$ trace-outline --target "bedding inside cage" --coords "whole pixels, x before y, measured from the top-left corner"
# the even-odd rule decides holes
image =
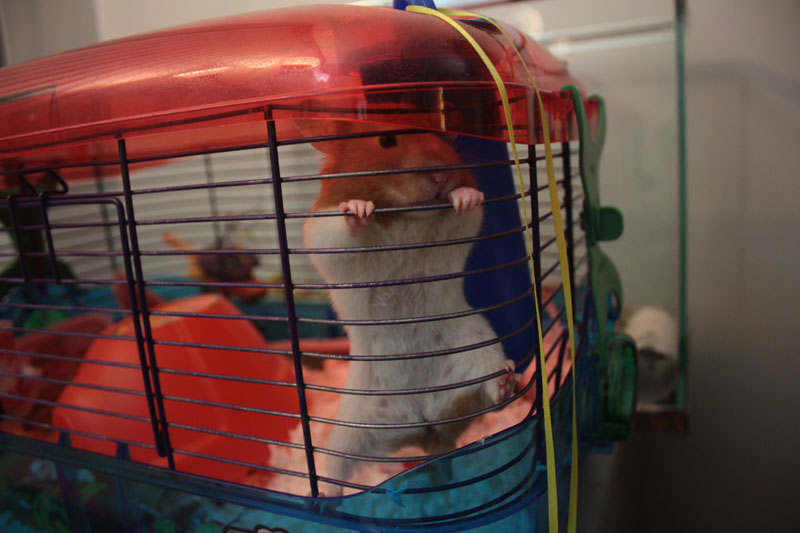
[[[497,434],[520,423],[535,412],[534,402],[540,392],[532,386],[525,394],[502,409],[473,418],[466,430],[458,439],[457,445],[459,449]],[[570,367],[569,361],[560,357],[558,351],[564,351],[563,336],[566,325],[557,316],[556,303],[552,302],[544,311],[544,327],[551,326],[545,336],[545,350],[548,355],[546,373],[552,378],[548,384],[551,397],[559,390],[569,375]],[[427,457],[425,451],[414,447],[406,447],[393,454],[391,462],[365,462],[366,466],[352,482],[366,488],[379,485],[390,478],[404,479],[409,469],[423,463],[415,457]],[[304,379],[309,386],[320,385],[336,389],[345,387],[349,362],[327,358],[319,369],[304,368]],[[306,496],[308,484],[306,479],[268,476],[258,471],[251,471],[245,483],[279,491]],[[310,416],[327,420],[335,420],[340,398],[339,394],[310,388],[306,390]],[[268,466],[293,471],[302,471],[305,466],[306,459],[304,451],[270,444]],[[332,426],[323,422],[311,422],[311,436],[316,448],[327,448]],[[318,476],[328,477],[326,463],[327,454],[317,451],[315,457]],[[327,352],[334,345],[329,341],[322,341],[318,346],[307,340],[303,348],[311,350],[317,348]],[[290,441],[302,440],[302,427],[298,421],[290,431]],[[528,365],[522,376],[521,383],[531,383],[536,365]],[[342,353],[347,354],[346,339],[341,339]],[[364,489],[349,489],[344,494],[359,492]],[[322,482],[320,490],[325,493],[327,484]],[[458,475],[452,474],[453,480],[458,479]],[[438,480],[443,483],[448,480],[443,478]]]
[[[266,343],[249,321],[192,320],[156,316],[151,318],[154,338],[166,344],[159,351],[162,385],[167,396],[165,406],[172,428],[171,433],[177,469],[210,477],[302,495],[307,493],[307,481],[302,478],[277,477],[262,470],[226,465],[203,459],[200,455],[216,456],[288,471],[302,471],[306,460],[303,450],[225,437],[224,433],[299,443],[303,441],[301,426],[295,419],[237,410],[234,406],[298,413],[295,388],[242,382],[236,379],[278,381],[290,386],[294,378],[289,359],[268,350],[283,351],[291,348],[289,341]],[[66,386],[52,415],[54,425],[122,441],[152,445],[152,430],[147,420],[147,411],[142,395],[141,373],[135,366],[139,359],[134,341],[99,338],[92,343],[74,379],[82,386]],[[523,397],[501,410],[475,418],[458,442],[459,448],[484,439],[523,421],[532,411],[537,391],[532,389]],[[156,312],[213,313],[236,316],[240,312],[220,294],[206,294],[174,300],[152,310]],[[328,358],[319,369],[305,368],[306,384],[343,388],[348,370],[348,362]],[[375,486],[420,462],[412,460],[375,464],[361,472],[353,482],[366,486]],[[309,415],[334,420],[340,395],[317,390],[306,390]],[[302,350],[332,354],[349,354],[347,338],[302,340]],[[78,435],[71,437],[74,447],[111,455],[118,453],[114,443]],[[264,353],[239,353],[230,350],[169,347],[171,343],[189,343],[263,349]],[[132,338],[134,324],[128,319],[101,331],[102,336]],[[153,449],[131,445],[130,452],[133,460],[155,464],[163,464]],[[312,427],[312,437],[316,446],[325,448],[331,426],[316,422]],[[563,324],[557,323],[546,337],[546,349],[550,354],[562,338]],[[568,360],[550,385],[552,395],[570,372]],[[231,381],[197,378],[195,373],[223,374],[231,377]],[[426,456],[421,449],[406,448],[398,451],[397,456]],[[326,476],[325,454],[317,453],[318,475]],[[101,411],[110,405],[129,419],[105,416]],[[235,408],[221,408],[192,404],[192,400],[228,404]],[[547,375],[556,374],[557,356],[548,359]],[[523,377],[523,382],[531,383],[534,366],[529,366]],[[120,367],[99,366],[96,362],[125,365]],[[552,304],[547,311],[554,316],[555,310]],[[180,430],[187,424],[194,430]]]
[[[392,527],[400,530],[425,528],[431,530],[521,531],[546,530],[547,520],[546,502],[542,497],[546,491],[542,443],[537,434],[543,430],[541,413],[530,416],[529,409],[537,391],[531,390],[528,395],[500,411],[475,420],[463,440],[463,447],[395,475],[374,467],[361,481],[374,486],[356,494],[319,503],[322,513],[317,521],[281,516],[256,510],[248,511],[240,517],[240,523],[265,523],[291,531],[324,532],[347,524],[363,529]],[[555,449],[560,500],[567,496],[570,465],[571,380],[568,369],[554,373],[555,356],[548,362],[549,372],[556,378],[551,382],[552,418],[556,438]],[[283,465],[299,461],[283,454],[272,454],[271,461]],[[288,490],[294,493],[307,490],[307,485],[299,483]],[[588,376],[586,369],[580,371],[578,382],[585,381]],[[265,486],[284,492],[272,481]],[[556,391],[555,380],[563,383]],[[582,344],[583,356],[589,344]],[[318,379],[312,372],[309,379]]]

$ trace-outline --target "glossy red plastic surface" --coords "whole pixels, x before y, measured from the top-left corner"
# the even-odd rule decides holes
[[[41,164],[116,160],[116,138],[127,138],[130,157],[162,157],[181,152],[265,142],[265,112],[278,121],[280,138],[299,137],[291,119],[329,117],[444,130],[502,140],[508,139],[498,93],[489,73],[474,50],[454,29],[434,17],[384,8],[352,6],[316,6],[281,10],[224,19],[108,42],[0,69],[0,156],[5,170]],[[490,25],[479,21],[461,21],[487,53],[507,84],[518,142],[541,143],[539,125],[528,77],[505,38]],[[534,41],[508,28],[542,89],[554,142],[575,137],[570,97],[559,92],[565,84],[576,83],[562,63]],[[64,173],[67,178],[85,175],[84,169]]]
[[[233,319],[150,316],[153,334],[156,341],[179,342],[234,347],[228,350],[177,346],[159,344],[157,350],[159,367],[163,369],[160,376],[163,395],[173,398],[165,400],[165,407],[176,464],[180,470],[240,483],[248,473],[247,468],[197,457],[190,454],[203,454],[266,466],[270,448],[262,442],[222,436],[196,430],[182,429],[181,425],[287,442],[290,430],[299,422],[296,418],[197,404],[191,400],[299,414],[297,394],[295,387],[260,384],[227,379],[195,377],[192,372],[295,383],[292,362],[284,355],[238,351],[235,347],[267,349],[267,344],[250,321]],[[65,388],[53,413],[53,422],[56,426],[125,441],[154,444],[145,396],[72,385]],[[140,369],[83,362],[74,379],[75,383],[143,393]],[[221,295],[209,294],[174,301],[157,307],[156,311],[241,315],[234,305]],[[85,359],[138,366],[139,358],[135,341],[99,339],[92,342]],[[72,443],[75,447],[112,455],[116,452],[114,442],[73,434]],[[132,460],[160,465],[166,464],[153,449],[130,446]],[[132,320],[127,319],[102,332],[107,335],[134,336]],[[65,405],[108,411],[141,418],[136,420],[65,407]]]

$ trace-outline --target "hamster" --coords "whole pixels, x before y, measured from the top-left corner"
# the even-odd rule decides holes
[[[418,243],[477,237],[482,221],[483,194],[477,190],[474,176],[467,170],[419,172],[323,180],[313,211],[341,211],[345,216],[307,218],[303,230],[306,248],[339,248]],[[337,419],[342,421],[385,424],[418,423],[469,414],[511,397],[517,382],[513,361],[506,358],[499,342],[478,349],[438,356],[400,360],[351,361],[346,388],[381,391],[441,386],[478,378],[503,370],[507,373],[479,384],[428,393],[374,396],[342,394]],[[309,254],[312,263],[327,283],[368,282],[407,279],[462,272],[472,243],[403,250]],[[330,289],[330,298],[340,320],[396,319],[433,316],[471,310],[465,298],[463,277],[440,281],[365,288]],[[322,174],[345,172],[456,165],[462,163],[443,134],[428,133],[381,136],[377,136],[313,143],[324,155]],[[453,349],[497,338],[484,316],[475,314],[450,319],[386,325],[347,325],[352,355],[382,356]],[[471,420],[418,428],[369,428],[334,426],[327,448],[348,454],[385,458],[405,445],[415,445],[432,454],[449,451]],[[342,134],[368,131],[369,126],[339,121],[301,127],[306,135]],[[327,455],[328,476],[345,481],[356,473],[362,461],[334,455]],[[374,210],[446,203],[451,207],[407,212],[378,213]],[[340,485],[328,497],[342,494]]]

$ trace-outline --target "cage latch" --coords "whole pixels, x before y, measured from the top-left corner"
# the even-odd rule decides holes
[[[23,226],[32,225],[34,228],[24,228],[28,230],[35,229],[40,225],[44,234],[50,266],[55,283],[60,284],[61,280],[52,235],[52,228],[49,220],[48,211],[49,197],[53,195],[65,195],[68,191],[68,185],[54,170],[45,170],[46,176],[53,179],[59,187],[54,190],[40,190],[27,179],[25,172],[17,173],[20,191],[18,194],[9,194],[6,201],[8,208],[8,223],[11,227],[18,255],[18,266],[20,275],[27,284],[38,270],[35,266],[32,270],[26,262],[26,254],[32,254],[35,259],[43,246],[35,239],[23,239]],[[18,211],[24,208],[33,208],[37,206],[39,210],[35,215],[33,211],[23,212]]]

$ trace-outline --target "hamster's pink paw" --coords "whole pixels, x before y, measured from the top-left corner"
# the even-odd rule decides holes
[[[346,213],[352,213],[352,215],[345,216],[345,220],[352,234],[359,228],[367,226],[374,218],[373,212],[375,208],[374,202],[355,199],[353,199],[339,204],[339,211]]]
[[[515,365],[514,360],[506,359],[501,366],[501,370],[508,372],[502,375],[495,380],[496,386],[494,401],[495,404],[503,401],[511,397],[514,393],[517,385],[521,378],[521,375],[514,373]]]
[[[453,190],[448,194],[448,198],[455,208],[456,212],[463,212],[483,203],[484,198],[484,194],[478,190],[472,187],[460,187]]]

